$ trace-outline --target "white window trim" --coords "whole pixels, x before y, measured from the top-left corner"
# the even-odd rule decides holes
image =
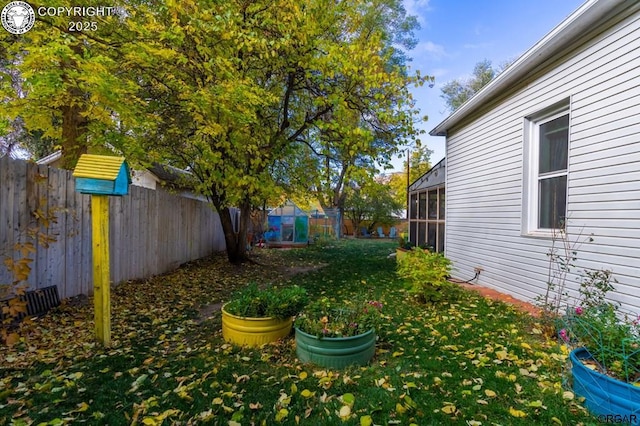
[[[571,138],[571,113],[569,100],[567,99],[548,108],[534,115],[525,118],[524,123],[523,175],[522,226],[522,235],[534,237],[552,238],[557,235],[558,229],[538,228],[539,210],[539,185],[540,177],[538,172],[539,168],[539,129],[541,125],[565,115],[569,115],[569,120],[567,170],[543,174],[545,179],[560,176],[567,176],[567,187],[569,183],[569,165]],[[567,189],[567,211],[568,209],[568,187]]]

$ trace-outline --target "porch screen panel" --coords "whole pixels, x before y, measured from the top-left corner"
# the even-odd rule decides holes
[[[437,250],[437,223],[432,222],[428,222],[428,227],[427,244],[430,250],[438,251]]]
[[[426,233],[427,229],[426,224],[425,222],[419,222],[418,225],[418,238],[417,242],[419,247],[424,247],[426,242]]]

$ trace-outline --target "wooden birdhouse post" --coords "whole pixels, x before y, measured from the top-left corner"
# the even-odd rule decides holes
[[[109,346],[111,338],[110,306],[110,271],[109,248],[109,196],[120,196],[128,194],[128,188],[131,181],[129,168],[124,158],[98,155],[83,154],[80,158],[73,173],[76,178],[76,191],[82,193],[91,195],[92,236],[93,264],[93,281],[95,317],[95,330],[97,339],[105,346]]]

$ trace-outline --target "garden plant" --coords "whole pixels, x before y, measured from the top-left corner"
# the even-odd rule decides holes
[[[382,315],[383,303],[373,300],[340,301],[334,302],[325,296],[307,306],[301,314],[296,318],[295,323],[296,328],[320,338],[325,337],[348,337],[364,333],[370,330],[377,330],[383,319]]]
[[[225,310],[231,314],[241,317],[263,318],[268,317],[282,319],[294,316],[300,312],[308,302],[307,292],[304,288],[297,286],[278,287],[268,286],[261,290],[256,283],[251,283],[244,288],[240,289],[233,294],[231,299],[225,306]]]
[[[569,279],[578,261],[579,251],[582,245],[594,241],[591,236],[584,237],[581,230],[571,239],[565,230],[559,230],[554,236],[552,246],[548,254],[549,262],[547,288],[545,295],[538,298],[538,304],[544,313],[543,317],[547,331],[551,331],[559,337],[561,343],[572,349],[585,348],[590,357],[586,362],[601,373],[622,381],[632,383],[640,382],[640,317],[636,314],[624,313],[619,310],[619,305],[607,296],[616,289],[613,285],[617,282],[610,269],[584,269],[577,273],[577,295],[572,295],[569,291]]]
[[[614,291],[612,271],[606,270],[584,270],[581,276],[578,300],[574,306],[568,306],[566,314],[558,319],[558,334],[562,342],[573,348],[585,348],[590,356],[589,363],[601,373],[629,383],[640,383],[640,316],[621,312],[617,303],[607,299],[607,293]]]
[[[411,250],[404,255],[397,258],[398,265],[397,270],[398,275],[408,281],[409,285],[409,290],[422,302],[434,302],[440,300],[446,296],[446,291],[448,286],[450,291],[452,286],[447,280],[451,271],[451,263],[443,254],[412,246]],[[447,295],[452,296],[451,290]]]

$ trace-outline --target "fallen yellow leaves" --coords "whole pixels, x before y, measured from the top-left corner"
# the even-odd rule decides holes
[[[277,412],[275,416],[275,420],[278,422],[280,422],[284,421],[289,414],[289,412],[287,409],[283,408]]]
[[[315,392],[311,392],[309,389],[305,389],[301,391],[301,396],[306,399],[313,397],[315,394]]]
[[[176,278],[167,279],[166,289],[142,283],[139,288],[129,287],[129,294],[118,295],[117,327],[120,331],[120,343],[106,352],[82,346],[59,352],[40,347],[26,348],[27,356],[50,361],[39,376],[0,379],[0,425],[4,418],[35,418],[34,424],[50,422],[52,417],[74,417],[77,422],[111,424],[217,424],[233,426],[252,424],[357,424],[361,426],[426,424],[453,421],[471,426],[525,422],[563,425],[554,414],[562,418],[566,424],[576,424],[586,416],[580,409],[578,400],[563,395],[562,379],[556,372],[567,357],[554,348],[548,350],[521,333],[527,328],[511,319],[505,325],[496,304],[495,310],[478,313],[467,302],[415,307],[406,302],[407,294],[397,290],[401,303],[396,307],[391,306],[374,363],[365,367],[335,371],[298,363],[293,338],[255,350],[244,349],[222,342],[215,313],[199,323],[183,315],[202,294],[197,291],[204,281],[182,271]],[[100,382],[116,383],[120,393],[113,404],[95,401],[82,392]],[[342,296],[349,296],[347,278],[333,276],[336,288],[323,279],[317,285]],[[42,394],[50,398],[53,415],[48,420],[41,404]],[[15,352],[7,355],[11,368],[21,362]],[[154,304],[146,291],[157,297],[158,312],[148,308]],[[68,323],[77,329],[86,323],[75,318]],[[375,288],[380,283],[367,277],[367,287]],[[206,279],[216,280],[219,273],[210,271]],[[396,290],[388,290],[390,302]],[[57,403],[66,407],[54,412]],[[71,358],[79,362],[69,368]],[[224,285],[237,285],[226,279]],[[27,408],[35,398],[34,409]],[[111,413],[119,410],[122,414],[118,417]],[[504,326],[493,329],[501,320]],[[442,335],[448,339],[440,344]],[[472,325],[468,330],[461,324]]]
[[[348,420],[352,414],[352,408],[355,401],[354,395],[350,393],[345,393],[337,399],[343,404],[337,414],[343,422]]]
[[[509,412],[511,416],[519,418],[525,417],[528,415],[523,411],[515,409],[513,407],[509,407]]]
[[[338,413],[338,415],[341,419],[343,422],[348,420],[351,416],[351,407],[347,405],[345,405],[341,407]]]
[[[142,423],[149,426],[159,426],[163,424],[164,420],[171,416],[178,414],[181,411],[174,409],[169,409],[160,414],[148,417],[143,418]]]
[[[448,403],[448,404],[442,407],[441,410],[443,413],[452,415],[455,414],[455,413],[457,409],[455,405]]]
[[[372,417],[369,415],[365,415],[360,417],[360,426],[371,426],[373,423]]]

